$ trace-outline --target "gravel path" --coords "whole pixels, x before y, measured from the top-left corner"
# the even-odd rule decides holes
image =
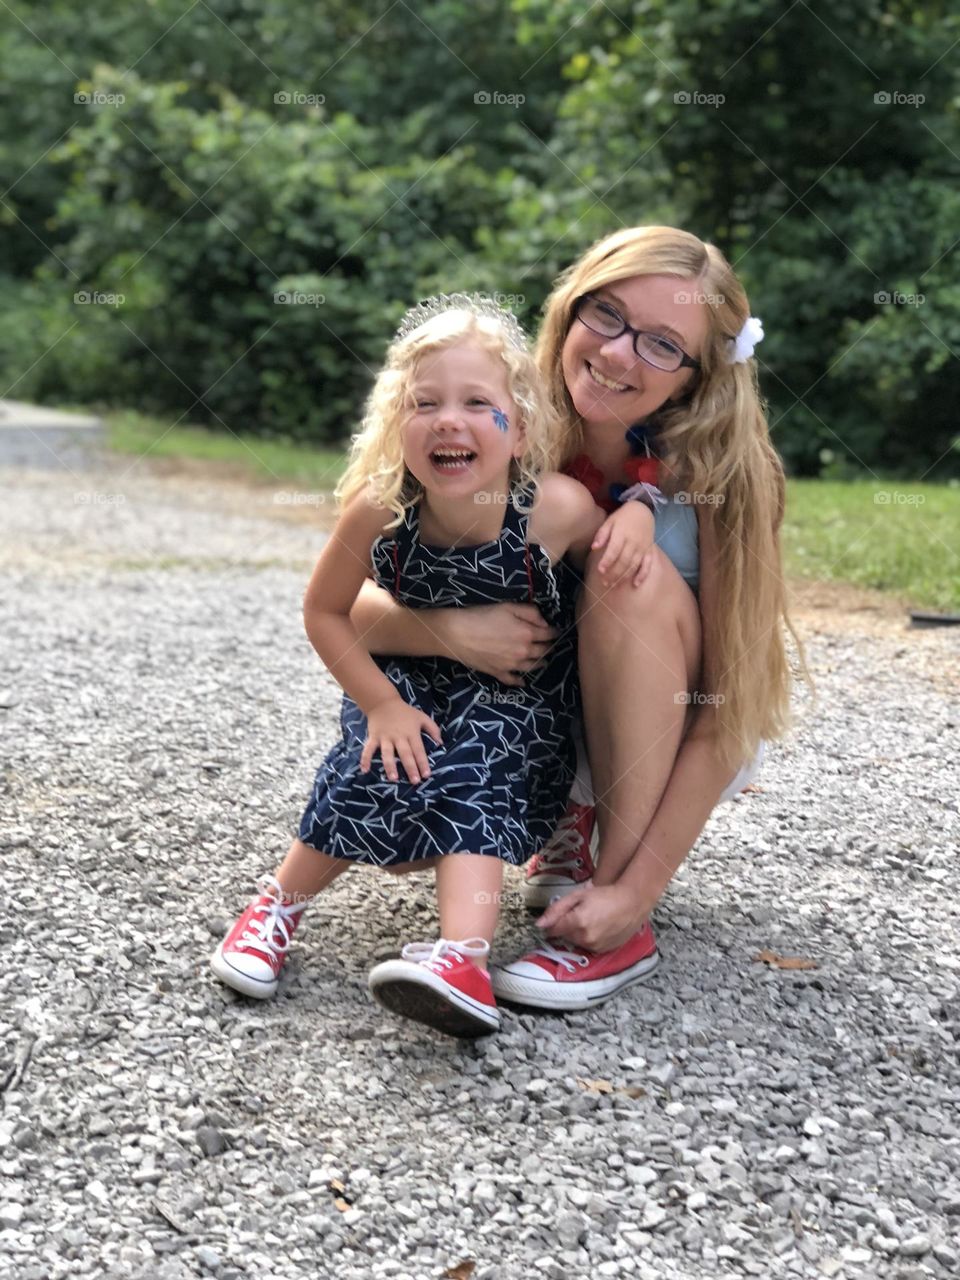
[[[338,692],[305,641],[298,608],[322,534],[320,513],[262,491],[128,472],[121,463],[94,473],[0,470],[2,600],[0,856],[5,873],[0,1140],[0,1277],[21,1280],[63,1276],[273,1278],[521,1280],[634,1276],[650,1280],[722,1280],[738,1277],[955,1277],[960,1269],[960,1151],[957,630],[908,632],[900,615],[800,610],[821,699],[792,739],[769,754],[758,789],[719,809],[656,916],[664,962],[652,981],[593,1011],[560,1017],[506,1013],[501,1035],[464,1047],[380,1013],[364,986],[371,963],[434,931],[430,886],[353,870],[310,913],[278,999],[264,1007],[235,996],[213,981],[206,958],[259,874],[285,851],[318,761],[336,734]],[[496,949],[509,953],[531,936],[514,872]],[[754,959],[761,950],[815,960],[815,969],[779,969]]]

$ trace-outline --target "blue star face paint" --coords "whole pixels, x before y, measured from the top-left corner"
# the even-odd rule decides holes
[[[497,427],[502,433],[506,433],[509,428],[509,420],[507,415],[497,407],[492,407],[492,413],[494,422]]]

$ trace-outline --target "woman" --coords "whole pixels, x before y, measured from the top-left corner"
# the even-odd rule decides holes
[[[781,736],[788,724],[790,680],[783,627],[789,627],[778,534],[784,506],[784,479],[759,398],[752,344],[762,336],[742,286],[719,250],[674,227],[624,229],[594,245],[563,274],[547,302],[537,349],[538,363],[569,426],[567,470],[590,487],[600,505],[614,510],[621,492],[652,472],[638,466],[648,449],[658,458],[656,535],[643,582],[605,585],[598,572],[599,550],[588,563],[578,622],[585,737],[600,834],[596,869],[589,864],[594,804],[572,803],[554,841],[527,871],[531,897],[556,896],[539,922],[552,941],[493,973],[498,996],[546,1008],[586,1008],[652,971],[658,956],[648,918],[718,802],[751,776],[765,740]],[[372,653],[443,654],[516,685],[540,661],[555,635],[530,607],[501,605],[465,610],[408,612],[368,581],[351,616]]]

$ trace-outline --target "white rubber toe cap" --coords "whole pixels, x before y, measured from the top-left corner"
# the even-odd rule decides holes
[[[218,978],[238,992],[256,998],[268,998],[274,994],[278,985],[278,979],[268,963],[262,958],[247,952],[230,952],[229,957],[225,956],[221,944],[211,958],[211,967]]]
[[[501,973],[510,977],[536,980],[551,984],[554,980],[546,969],[531,961],[519,960],[505,966],[498,966],[492,970],[492,978],[496,984],[496,976]]]

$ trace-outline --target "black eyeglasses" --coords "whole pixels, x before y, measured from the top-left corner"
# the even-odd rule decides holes
[[[633,336],[633,348],[637,356],[653,367],[662,371],[675,372],[684,367],[699,369],[701,365],[700,361],[690,356],[677,344],[663,335],[636,329],[626,322],[622,315],[609,303],[590,294],[584,294],[575,302],[574,316],[593,332],[608,339],[615,339],[628,332]]]

